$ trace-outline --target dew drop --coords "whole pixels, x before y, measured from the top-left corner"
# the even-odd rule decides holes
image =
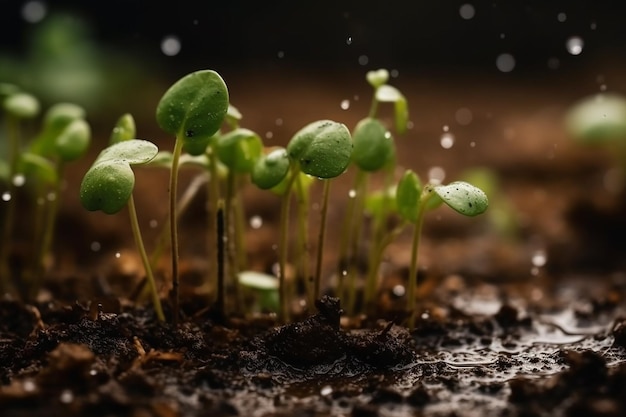
[[[342,276],[344,277],[348,275],[348,271],[346,270],[342,270],[341,273]]]
[[[13,177],[12,182],[15,187],[20,187],[24,185],[25,183],[25,176],[21,174],[18,174]]]
[[[323,386],[320,390],[320,395],[323,396],[328,396],[332,394],[333,390],[331,386],[327,385],[325,386]]]
[[[3,193],[1,197],[3,202],[7,202],[11,200],[11,194],[7,191]]]
[[[25,21],[29,23],[37,23],[41,21],[46,15],[47,11],[45,3],[38,1],[29,1],[24,4],[21,11],[22,16]]]
[[[25,380],[23,383],[23,390],[28,393],[33,392],[36,390],[36,385],[34,381],[30,380]]]
[[[568,38],[566,42],[566,48],[569,53],[574,56],[579,55],[583,52],[584,43],[583,39],[577,36],[573,36],[573,37]]]
[[[120,252],[116,252],[115,254],[115,258],[119,259],[121,257],[121,253]]]
[[[351,45],[353,41],[352,37],[350,35],[348,38],[347,36],[346,43],[347,45]]]
[[[465,20],[469,20],[473,18],[475,15],[475,9],[473,5],[469,4],[463,4],[459,9],[459,13],[461,17]]]
[[[508,53],[504,53],[499,55],[496,59],[496,66],[499,71],[506,73],[510,72],[514,69],[516,62],[514,56]]]
[[[440,139],[440,145],[445,149],[450,149],[454,145],[455,139],[454,135],[448,132],[443,134]]]
[[[261,228],[263,224],[263,220],[261,216],[256,215],[249,218],[249,224],[252,229],[257,229]]]
[[[402,285],[395,285],[392,289],[392,291],[393,295],[397,297],[401,297],[405,295],[406,291],[405,287]]]
[[[348,196],[351,198],[355,198],[356,196],[356,190],[352,189],[350,191],[349,189]]]
[[[429,182],[436,185],[441,184],[444,180],[446,175],[445,171],[442,167],[436,166],[429,168],[428,174]]]
[[[364,66],[368,64],[369,63],[369,59],[367,55],[362,55],[358,57],[358,61],[359,65]]]
[[[545,252],[541,250],[539,250],[534,253],[531,258],[531,262],[534,267],[541,267],[545,265],[547,261],[547,256]]]
[[[348,110],[350,107],[350,101],[347,99],[345,99],[341,101],[340,106],[342,110]]]
[[[175,56],[180,52],[181,48],[181,43],[178,37],[173,35],[167,35],[161,42],[161,50],[164,55],[169,56]]]
[[[101,250],[101,246],[100,242],[96,241],[93,241],[90,246],[91,251],[95,252],[99,252]]]

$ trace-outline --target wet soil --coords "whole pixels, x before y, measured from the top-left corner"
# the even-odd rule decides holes
[[[181,258],[184,282],[180,325],[158,323],[150,306],[130,299],[143,277],[124,215],[113,217],[80,211],[75,191],[85,166],[73,165],[59,222],[54,262],[37,303],[25,304],[7,295],[0,302],[0,415],[5,416],[416,416],[626,416],[626,283],[624,195],[613,183],[615,162],[607,152],[579,148],[567,139],[560,120],[570,101],[594,89],[595,78],[515,84],[494,84],[435,78],[397,79],[409,98],[415,125],[407,137],[398,139],[400,167],[417,169],[423,177],[433,165],[445,169],[447,181],[460,178],[467,167],[486,166],[499,173],[501,208],[509,205],[513,228],[504,230],[489,213],[474,219],[459,218],[444,208],[428,215],[420,255],[417,319],[414,330],[407,329],[403,289],[408,279],[410,234],[402,234],[389,248],[381,271],[383,276],[376,314],[354,316],[341,311],[346,301],[334,297],[338,225],[342,220],[352,179],[350,173],[334,185],[324,270],[326,295],[312,307],[294,302],[292,322],[281,326],[271,313],[244,314],[233,304],[224,318],[209,308],[210,293],[201,285],[208,269],[205,207],[201,194],[181,220]],[[344,121],[351,126],[365,114],[368,102],[354,97],[368,95],[360,79],[325,80],[302,74],[281,81],[289,85],[280,101],[264,102],[263,113],[253,111],[273,88],[250,76],[232,82],[233,87],[245,82],[248,89],[230,89],[250,128],[280,140],[310,120],[326,117]],[[279,201],[273,196],[247,187],[243,192],[248,216],[259,216],[264,224],[246,231],[249,268],[269,272],[275,264]],[[167,173],[145,170],[137,172],[137,202],[148,242],[159,233],[151,224],[165,218],[167,204],[154,204],[166,194]],[[455,136],[454,147],[444,150],[438,141],[446,124]],[[459,107],[471,109],[474,118],[468,125],[456,122],[454,116]],[[166,299],[167,258],[157,274]],[[339,103],[348,97],[353,102],[349,111],[340,110]],[[307,96],[307,113],[290,108],[302,103]],[[166,140],[153,130],[155,141],[167,149]],[[181,182],[187,182],[196,174],[184,173]],[[361,256],[367,257],[366,241]],[[415,141],[422,140],[418,153]]]

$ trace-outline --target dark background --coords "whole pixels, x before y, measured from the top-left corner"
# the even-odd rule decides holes
[[[166,63],[169,69],[202,67],[255,69],[280,65],[321,69],[364,69],[358,65],[358,56],[365,55],[369,58],[366,68],[396,68],[400,71],[485,71],[497,73],[495,58],[502,53],[511,53],[516,59],[515,74],[548,72],[547,61],[552,58],[559,59],[561,68],[588,64],[607,56],[622,55],[626,52],[624,22],[626,2],[618,1],[396,1],[255,1],[185,1],[167,2],[128,0],[91,1],[73,0],[56,0],[47,2],[48,13],[64,10],[78,14],[90,24],[93,37],[104,45],[133,52],[136,57]],[[20,11],[24,1],[2,0],[0,19],[0,48],[17,54],[24,48],[31,25],[21,20]],[[161,55],[160,42],[166,35],[176,35],[182,42],[181,53],[173,58]],[[579,35],[586,42],[581,56],[571,56],[565,49],[566,38]],[[466,21],[459,16],[459,7],[466,2],[472,4],[476,12],[474,18]],[[564,22],[558,22],[557,15],[562,12],[568,17]],[[277,58],[280,50],[285,56],[281,59]],[[350,45],[346,42],[349,36],[353,39]]]

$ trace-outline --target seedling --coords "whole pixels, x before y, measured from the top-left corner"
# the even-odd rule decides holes
[[[488,205],[488,198],[482,190],[468,183],[460,181],[454,182],[447,185],[439,184],[430,184],[422,185],[416,173],[411,170],[407,170],[397,186],[396,201],[398,213],[404,221],[413,224],[413,235],[409,276],[409,284],[407,294],[408,303],[407,308],[411,315],[408,326],[413,329],[414,323],[415,295],[417,272],[418,251],[423,221],[426,211],[436,208],[443,202],[460,214],[467,216],[475,216],[484,212]]]
[[[283,322],[287,317],[286,299],[286,282],[285,275],[288,252],[288,226],[290,198],[293,185],[300,176],[301,172],[317,178],[327,180],[338,176],[344,172],[349,164],[352,151],[352,142],[349,131],[343,124],[328,120],[321,120],[309,124],[296,133],[290,141],[286,149],[278,149],[263,157],[256,163],[252,175],[253,182],[261,188],[266,189],[278,186],[282,181],[286,180],[285,190],[282,199],[279,268],[279,297],[280,301],[279,318]],[[322,200],[320,231],[318,237],[318,248],[313,286],[309,294],[311,299],[317,298],[320,287],[322,258],[325,235],[325,226],[330,188],[330,181],[325,181]]]
[[[133,139],[116,143],[103,150],[83,178],[80,189],[80,199],[82,204],[87,210],[94,211],[100,210],[107,214],[114,214],[128,206],[133,234],[150,285],[155,312],[159,320],[164,321],[165,319],[152,270],[142,239],[133,196],[135,177],[131,167],[147,163],[157,155],[158,149],[153,143],[143,140]]]
[[[174,322],[178,323],[179,305],[179,275],[178,268],[179,256],[177,222],[177,201],[178,173],[180,158],[184,144],[205,141],[218,131],[227,113],[229,101],[227,87],[220,75],[213,70],[201,70],[185,76],[172,85],[165,93],[157,106],[156,115],[157,122],[164,131],[176,137],[170,174],[169,201],[169,211],[170,233],[172,256],[172,290],[174,313]]]

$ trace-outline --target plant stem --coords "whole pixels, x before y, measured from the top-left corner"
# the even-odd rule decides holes
[[[305,287],[307,292],[309,309],[314,306],[315,296],[310,280],[309,261],[309,232],[308,221],[309,201],[308,190],[304,189],[301,176],[299,175],[296,181],[298,204],[298,250],[298,264],[299,271],[298,276],[305,280]]]
[[[183,146],[183,140],[177,137],[173,154],[172,164],[170,174],[169,201],[169,213],[170,229],[171,251],[172,281],[173,313],[173,323],[177,326],[179,318],[179,257],[178,238],[177,215],[177,197],[179,161]]]
[[[236,175],[233,171],[229,169],[227,178],[225,202],[225,206],[222,210],[224,219],[225,254],[228,265],[228,273],[233,283],[233,288],[235,288],[235,299],[238,299],[238,281],[237,277],[238,273],[238,266],[236,261],[235,254],[240,249],[237,245],[237,239],[235,235],[235,229],[232,223],[234,193],[235,187]],[[218,229],[220,227],[218,218]],[[218,213],[221,211],[218,208]]]
[[[316,266],[316,271],[314,279],[314,292],[313,292],[315,299],[319,298],[320,294],[321,279],[322,263],[323,257],[327,215],[330,190],[330,180],[324,180],[323,196],[323,200],[321,214],[321,218],[319,230]]]
[[[226,295],[225,284],[224,261],[227,243],[227,238],[224,203],[219,200],[216,215],[216,229],[217,263],[216,267],[217,277],[217,292],[216,307],[220,316],[225,318],[226,311],[225,304]]]
[[[154,309],[159,321],[165,321],[165,317],[162,308],[154,277],[148,256],[145,249],[138,221],[134,199],[132,195],[129,197],[128,205],[131,225],[136,245],[142,260],[152,295]]]
[[[280,232],[279,277],[279,307],[278,318],[280,322],[285,322],[288,318],[288,313],[286,295],[286,269],[288,253],[288,237],[289,215],[291,191],[295,180],[299,174],[299,168],[292,168],[291,172],[287,175],[291,175],[284,193],[282,197],[281,209]]]
[[[17,196],[14,182],[14,177],[17,171],[17,166],[19,157],[20,137],[20,132],[18,119],[12,116],[7,114],[7,134],[9,142],[8,150],[9,156],[9,166],[8,189],[9,200],[6,203],[6,208],[2,224],[2,231],[0,251],[0,295],[7,291],[9,287],[11,272],[9,266],[9,242],[11,239],[12,226],[14,222],[16,201]]]
[[[363,212],[364,201],[367,190],[367,185],[368,173],[362,170],[358,170],[355,183],[354,210],[353,214],[350,219],[351,221],[351,248],[350,252],[352,260],[348,266],[348,274],[347,279],[349,283],[348,293],[348,297],[346,305],[347,311],[351,314],[355,313],[356,295],[357,291],[356,284],[356,277],[358,273],[359,252],[359,248],[362,229],[363,219],[359,214]]]
[[[217,232],[217,214],[220,197],[220,189],[218,167],[218,160],[215,150],[211,145],[209,155],[209,161],[210,179],[208,193],[208,206],[209,212],[208,231],[209,241],[208,250],[211,250],[213,238]],[[211,252],[212,259],[209,280],[209,286],[214,286],[217,292],[218,279],[218,265],[220,261],[216,250]]]

